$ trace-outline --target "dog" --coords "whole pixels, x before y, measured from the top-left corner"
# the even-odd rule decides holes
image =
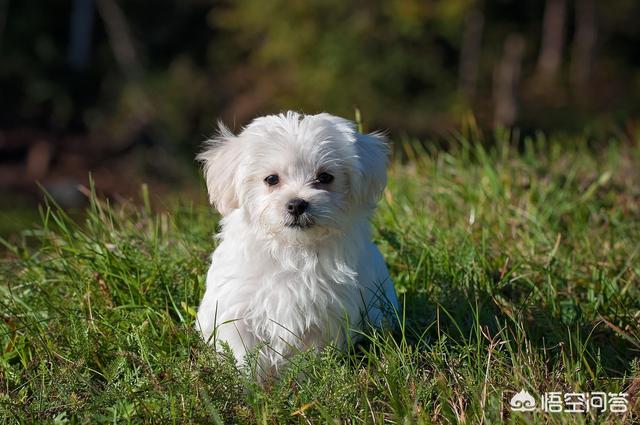
[[[219,244],[213,253],[206,281],[206,289],[197,313],[196,328],[203,338],[220,349],[227,343],[240,365],[246,364],[248,354],[254,354],[261,372],[277,375],[290,357],[300,351],[312,348],[319,349],[332,344],[343,349],[371,326],[379,328],[392,326],[397,322],[399,306],[394,287],[380,250],[371,242],[370,219],[386,185],[388,149],[385,137],[380,133],[360,134],[351,121],[325,113],[307,115],[291,112],[256,118],[236,136],[220,122],[218,135],[207,141],[205,149],[196,158],[202,163],[210,201],[222,216]]]

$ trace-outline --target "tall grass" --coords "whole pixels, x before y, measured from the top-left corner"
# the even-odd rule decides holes
[[[217,219],[209,207],[177,205],[168,213],[153,213],[148,201],[140,209],[126,204],[114,207],[92,195],[84,222],[76,222],[53,204],[41,208],[42,225],[23,233],[21,244],[6,243],[0,270],[0,416],[7,422],[104,423],[235,423],[330,422],[336,419],[351,423],[526,423],[616,423],[637,421],[638,408],[640,329],[640,147],[613,141],[605,147],[592,147],[586,141],[533,139],[510,141],[500,134],[492,148],[459,137],[446,152],[407,139],[390,170],[390,182],[374,221],[376,240],[384,254],[402,300],[401,329],[392,335],[371,330],[365,343],[345,351],[300,352],[282,378],[263,387],[236,368],[229,353],[216,353],[199,339],[193,329],[195,311],[204,289],[204,279]],[[550,391],[573,392],[602,391],[631,393],[628,413],[515,413],[506,408],[507,396],[523,389],[537,396]]]

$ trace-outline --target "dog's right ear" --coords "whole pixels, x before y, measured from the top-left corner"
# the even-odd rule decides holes
[[[203,169],[210,202],[224,217],[228,214],[239,207],[238,186],[238,170],[242,155],[241,141],[223,124],[218,122],[218,134],[206,142],[205,150],[196,157],[203,165]]]

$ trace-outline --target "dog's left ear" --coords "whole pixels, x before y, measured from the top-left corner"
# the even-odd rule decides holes
[[[357,205],[374,208],[386,185],[389,150],[386,136],[382,133],[361,134],[356,129],[356,125],[351,121],[322,112],[315,117],[331,122],[335,129],[343,133],[354,144],[356,160],[354,175],[350,180],[350,191]]]
[[[362,205],[373,208],[381,197],[387,182],[387,170],[389,151],[386,135],[380,133],[362,134],[355,132],[355,145],[358,164],[357,169],[358,177],[351,182],[353,192],[357,202]]]
[[[217,135],[206,142],[205,150],[196,157],[203,165],[203,170],[210,201],[223,217],[239,207],[238,186],[238,171],[243,153],[243,147],[240,139],[219,121],[219,130]]]

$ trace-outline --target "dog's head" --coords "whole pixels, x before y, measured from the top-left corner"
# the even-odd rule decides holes
[[[354,124],[348,120],[327,114],[309,115],[288,112],[284,114],[261,117],[251,122],[239,135],[235,135],[222,125],[217,136],[207,142],[206,148],[197,158],[203,163],[205,178],[211,202],[224,217],[236,210],[241,210],[253,225],[270,235],[279,236],[292,240],[320,237],[353,225],[353,219],[368,215],[374,208],[386,184],[387,147],[383,136],[379,134],[364,135],[357,132]]]

